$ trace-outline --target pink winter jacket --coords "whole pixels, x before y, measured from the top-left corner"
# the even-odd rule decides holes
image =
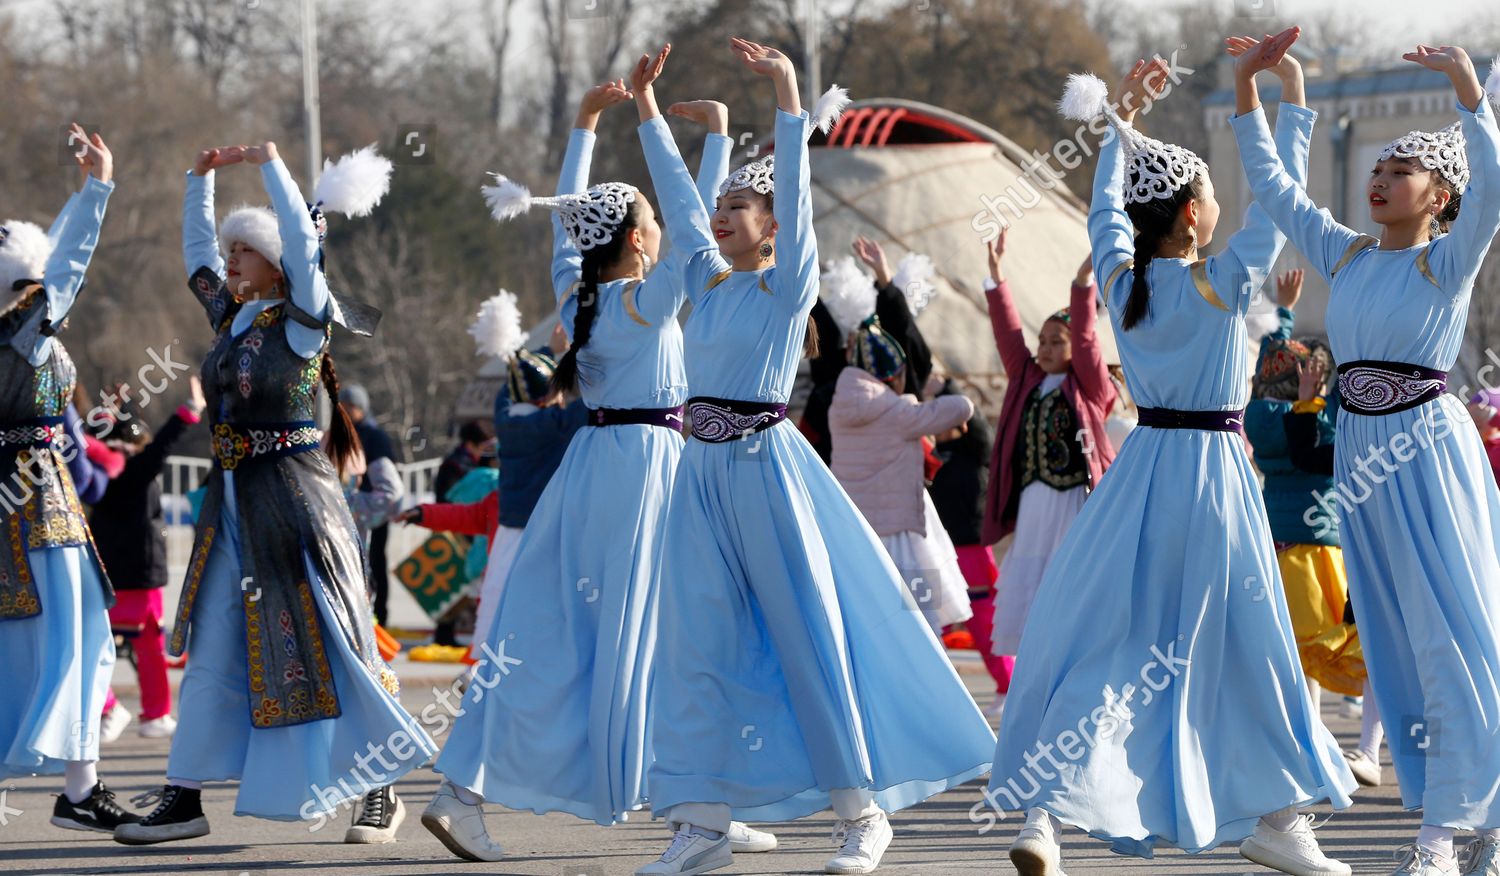
[[[832,471],[878,536],[886,536],[908,531],[926,535],[923,498],[924,472],[921,436],[944,432],[968,421],[973,414],[974,404],[964,395],[950,395],[920,402],[912,394],[900,395],[862,369],[851,366],[840,372],[828,417],[832,443]]]
[[[992,328],[1008,382],[996,431],[981,533],[982,544],[993,544],[1015,530],[1019,495],[1015,459],[1026,401],[1046,376],[1027,347],[1020,317],[1007,283],[986,289]],[[1080,287],[1075,284],[1071,287],[1070,306],[1071,365],[1060,389],[1072,408],[1082,431],[1087,433],[1085,451],[1089,473],[1089,490],[1095,489],[1116,453],[1108,438],[1105,423],[1118,395],[1106,367],[1096,330],[1095,286]]]

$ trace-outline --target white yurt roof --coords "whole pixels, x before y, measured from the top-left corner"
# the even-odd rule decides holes
[[[1048,190],[1044,173],[1027,180],[1021,164],[1031,157],[1004,135],[970,119],[927,104],[897,99],[874,99],[853,102],[825,147],[811,152],[814,212],[820,255],[825,262],[849,254],[854,237],[862,234],[881,243],[893,268],[906,252],[924,253],[934,261],[938,291],[917,322],[942,369],[966,385],[981,407],[993,415],[998,409],[1005,383],[989,320],[983,285],[988,272],[983,230],[994,220],[980,196],[1016,204],[1022,215],[1001,208],[1010,225],[1003,268],[1031,344],[1046,317],[1068,304],[1071,281],[1088,251],[1085,205],[1059,184]],[[1107,319],[1099,323],[1107,362],[1119,361]]]

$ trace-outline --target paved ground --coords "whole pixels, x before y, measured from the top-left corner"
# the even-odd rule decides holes
[[[625,876],[660,853],[670,838],[660,823],[643,819],[607,829],[566,817],[492,812],[489,829],[515,856],[499,864],[472,864],[455,859],[419,823],[418,814],[437,786],[436,774],[423,769],[398,785],[410,810],[395,845],[343,846],[337,825],[312,834],[303,826],[232,817],[234,784],[207,788],[203,800],[214,831],[208,838],[142,849],[119,846],[104,835],[63,831],[47,823],[60,778],[16,779],[0,791],[0,872],[68,876],[75,874],[210,874],[262,876],[318,871],[329,876],[477,873],[534,876]],[[1014,874],[1004,853],[1018,823],[1014,818],[981,837],[967,812],[979,798],[978,782],[899,814],[895,819],[896,837],[880,872],[889,876],[941,874]],[[1335,816],[1318,830],[1325,851],[1350,863],[1356,874],[1390,874],[1390,851],[1416,834],[1417,817],[1402,811],[1393,785],[1359,793],[1355,807]],[[1130,876],[1150,874],[1264,874],[1270,872],[1244,861],[1230,848],[1192,858],[1171,852],[1151,861],[1113,856],[1104,845],[1073,832],[1064,839],[1064,860],[1069,876]],[[818,873],[831,853],[831,813],[771,828],[781,839],[781,849],[769,855],[742,855],[725,874]],[[161,785],[169,742],[138,738],[132,726],[120,741],[106,747],[101,773],[122,798]],[[415,714],[431,700],[430,689],[453,678],[453,667],[400,663],[406,705]],[[987,680],[972,653],[955,658],[972,691],[984,702]],[[1347,746],[1357,736],[1357,722],[1339,718],[1331,703],[1324,713],[1329,726]],[[125,666],[117,690],[127,705],[134,705],[133,679]]]

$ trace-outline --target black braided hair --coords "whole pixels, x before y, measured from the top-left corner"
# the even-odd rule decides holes
[[[1143,203],[1126,204],[1126,211],[1136,231],[1133,276],[1133,283],[1125,307],[1121,323],[1125,330],[1131,329],[1149,314],[1150,292],[1147,275],[1150,264],[1161,244],[1173,234],[1182,207],[1191,200],[1201,197],[1204,187],[1202,174],[1180,187],[1169,198],[1155,198]]]
[[[572,343],[567,351],[558,362],[549,382],[550,389],[556,393],[575,391],[578,380],[577,354],[588,342],[598,310],[598,288],[602,272],[619,261],[625,250],[628,232],[638,227],[640,222],[639,199],[627,205],[626,215],[609,240],[582,253],[581,282],[577,291],[578,307],[574,320]]]

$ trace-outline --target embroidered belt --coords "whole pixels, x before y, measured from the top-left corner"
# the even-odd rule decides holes
[[[589,409],[587,425],[599,427],[618,425],[653,425],[680,431],[684,422],[682,406],[668,408],[650,409]]]
[[[688,417],[692,426],[694,438],[709,443],[723,443],[743,438],[771,427],[786,419],[786,404],[730,400],[706,397],[693,397],[687,401]]]
[[[231,471],[248,461],[291,455],[319,448],[323,434],[312,420],[275,423],[218,423],[213,426],[211,445],[216,462],[220,468]]]
[[[14,451],[24,448],[50,445],[64,433],[64,418],[60,416],[42,417],[0,423],[0,449]]]
[[[1138,425],[1167,429],[1183,429],[1230,432],[1243,432],[1244,410],[1220,411],[1187,411],[1159,408],[1140,407]]]
[[[1411,364],[1373,360],[1361,360],[1338,365],[1340,405],[1352,412],[1365,415],[1387,415],[1414,408],[1440,396],[1446,389],[1447,372]]]

